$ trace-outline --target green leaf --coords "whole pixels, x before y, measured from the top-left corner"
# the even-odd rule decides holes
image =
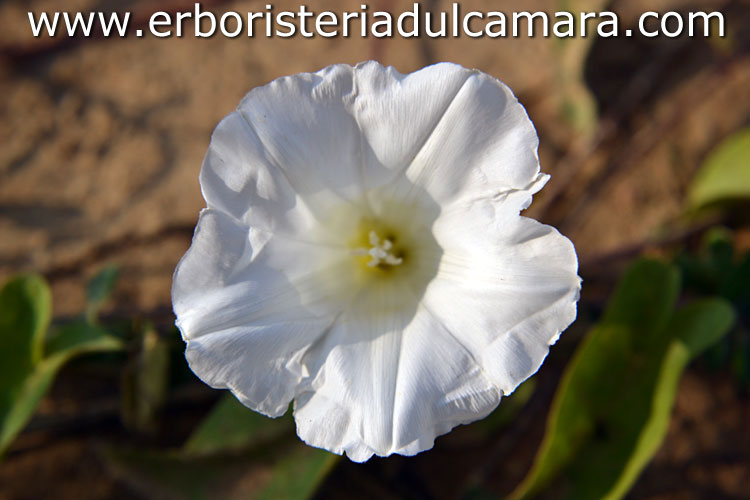
[[[634,449],[628,451],[618,477],[614,484],[603,484],[599,489],[609,491],[601,498],[616,499],[624,497],[647,464],[658,450],[666,434],[680,378],[688,363],[717,341],[729,331],[734,321],[734,312],[729,303],[721,299],[708,299],[695,302],[679,310],[674,316],[667,329],[672,340],[659,363],[657,372],[653,378],[645,381],[644,385],[649,390],[634,401],[630,401],[647,412],[645,421],[634,433],[637,440]],[[619,419],[631,418],[630,414],[620,414]],[[630,435],[621,439],[630,439]]]
[[[688,194],[688,209],[697,210],[723,202],[737,200],[750,200],[750,126],[734,134],[721,143],[707,158],[693,181]]]
[[[224,500],[230,500],[241,497],[231,492],[242,477],[249,482],[262,481],[262,477],[266,471],[258,467],[257,473],[254,469],[254,463],[252,457],[217,456],[194,458],[184,458],[179,453],[136,449],[106,448],[101,451],[109,469],[113,471],[119,481],[129,484],[132,489],[140,490],[143,497],[152,498],[204,500],[220,498]],[[243,498],[251,498],[250,492],[245,490]]]
[[[640,332],[630,340],[635,343],[634,347],[642,348],[644,343],[654,342],[654,336],[660,332],[669,320],[680,289],[680,275],[674,267],[655,260],[642,259],[633,264],[626,272],[611,298],[600,325],[612,327],[628,327]]]
[[[111,294],[115,286],[119,273],[119,268],[114,265],[108,265],[101,269],[88,283],[86,292],[88,305],[87,306],[87,315],[91,320],[95,317],[101,307]]]
[[[193,433],[182,448],[183,456],[195,460],[202,460],[228,453],[233,454],[255,450],[263,450],[264,446],[272,446],[285,438],[294,436],[295,430],[291,415],[276,419],[271,419],[253,411],[243,405],[230,393],[226,393]],[[291,451],[280,456],[273,464],[269,479],[252,496],[256,499],[305,499],[312,495],[324,478],[340,457],[322,450],[309,447],[292,437]],[[205,481],[214,480],[206,476]]]
[[[80,320],[57,327],[45,345],[45,355],[47,359],[59,357],[65,362],[76,356],[90,352],[102,352],[119,350],[123,348],[123,342],[118,338],[113,336],[100,326]]]
[[[556,60],[557,95],[561,98],[560,109],[562,117],[583,137],[589,137],[595,132],[598,119],[598,111],[596,102],[586,83],[584,73],[585,65],[591,46],[596,38],[595,33],[585,37],[557,38],[555,46],[558,52]],[[579,20],[581,12],[594,12],[603,10],[608,0],[558,0],[555,10],[559,12],[568,12]]]
[[[175,452],[154,452],[135,450],[109,450],[106,457],[121,479],[143,489],[149,496],[197,500],[221,498],[226,500],[269,499],[303,500],[311,497],[340,457],[321,450],[306,446],[295,437],[289,436],[287,440],[277,442],[238,454],[236,453],[190,456]]]
[[[513,498],[527,498],[538,492],[574,458],[585,441],[596,432],[599,420],[606,414],[613,400],[617,398],[620,383],[626,377],[636,353],[650,343],[658,342],[658,333],[668,320],[679,290],[679,277],[675,270],[659,262],[644,260],[636,263],[628,270],[614,293],[601,322],[586,337],[569,364],[558,389],[548,420],[546,433],[531,471],[513,494]]]
[[[0,410],[0,420],[2,427],[0,434],[0,457],[2,455],[15,437],[23,428],[33,414],[40,401],[51,385],[57,372],[67,359],[62,356],[56,356],[39,362],[35,367],[15,389],[11,398],[4,400]]]
[[[251,410],[243,405],[230,393],[226,393],[214,407],[188,439],[183,448],[183,452],[189,455],[203,455],[216,453],[224,451],[237,451],[262,442],[267,442],[284,434],[294,432],[293,424],[288,418],[272,419]]]
[[[632,266],[618,287],[600,324],[593,328],[575,354],[561,381],[548,420],[546,434],[531,471],[512,495],[516,499],[533,497],[564,471],[565,483],[556,491],[557,497],[582,499],[619,498],[624,495],[661,444],[668,422],[679,378],[688,361],[728,331],[733,319],[732,308],[720,299],[696,303],[672,314],[679,286],[676,270],[656,262],[642,261]]]
[[[77,323],[61,328],[44,346],[44,337],[50,322],[51,308],[51,296],[47,285],[42,278],[30,275],[13,278],[0,291],[0,337],[4,345],[0,352],[0,456],[4,452],[32,415],[37,405],[48,389],[61,366],[74,356],[87,352],[111,350],[121,348],[121,343],[99,328],[85,323]]]
[[[28,372],[42,357],[44,337],[51,318],[51,296],[47,284],[41,277],[33,275],[22,275],[8,281],[0,291],[0,339],[2,346],[0,353],[0,389],[6,389],[25,377]]]
[[[128,363],[123,373],[122,408],[122,415],[124,423],[130,428],[142,432],[156,432],[158,425],[158,415],[166,401],[169,378],[170,353],[167,343],[150,323],[141,329],[141,338],[140,345],[135,357]]]
[[[271,479],[255,496],[256,500],[295,499],[303,500],[312,497],[324,479],[339,461],[340,457],[324,450],[309,447],[299,443],[294,453],[282,459],[274,465]]]
[[[521,412],[524,409],[531,398],[536,388],[536,379],[531,378],[525,381],[515,389],[513,393],[503,398],[501,403],[489,416],[466,427],[467,429],[475,427],[481,437],[485,440],[489,437],[510,424]]]
[[[47,284],[41,277],[33,275],[22,275],[8,281],[0,291],[0,340],[2,344],[0,351],[0,455],[23,426],[31,412],[27,407],[36,403],[27,400],[29,396],[28,381],[42,357],[44,336],[51,318],[51,295]]]

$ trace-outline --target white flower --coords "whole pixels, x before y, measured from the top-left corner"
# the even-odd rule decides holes
[[[186,356],[193,371],[211,387],[230,389],[247,407],[275,418],[285,413],[293,399],[298,435],[308,443],[362,462],[374,455],[412,455],[432,447],[435,438],[458,425],[482,418],[540,366],[550,346],[575,317],[580,284],[573,244],[553,228],[519,215],[549,178],[539,168],[536,133],[523,107],[504,84],[481,72],[443,63],[406,75],[370,62],[354,66],[334,65],[315,73],[283,77],[253,91],[215,129],[199,178],[208,207],[201,212],[192,244],[175,271],[172,297],[178,325],[187,344]]]

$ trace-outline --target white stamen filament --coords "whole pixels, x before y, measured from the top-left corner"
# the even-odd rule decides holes
[[[390,251],[393,247],[392,241],[388,239],[384,239],[381,244],[380,236],[372,229],[369,233],[369,238],[370,248],[357,248],[352,251],[352,255],[361,256],[370,256],[370,260],[366,263],[368,267],[376,267],[382,264],[387,264],[393,266],[401,264],[403,259],[392,254]]]

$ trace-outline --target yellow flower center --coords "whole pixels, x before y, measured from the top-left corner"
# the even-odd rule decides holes
[[[360,257],[367,257],[368,259],[365,265],[372,268],[388,269],[392,266],[397,266],[403,264],[403,257],[400,256],[400,252],[394,247],[393,240],[387,237],[382,239],[375,230],[370,230],[368,234],[368,240],[369,246],[355,248],[351,251],[352,255]]]
[[[315,280],[315,286],[302,292],[302,301],[307,305],[334,311],[343,304],[350,315],[364,321],[380,321],[384,315],[397,314],[404,318],[411,317],[428,284],[436,275],[442,255],[442,250],[432,234],[432,226],[439,212],[432,200],[413,189],[412,196],[405,201],[384,196],[377,192],[369,193],[367,198],[352,205],[336,206],[321,218],[326,222],[318,228],[334,241],[338,240],[344,249],[330,253],[330,259],[315,265],[323,271],[318,275],[323,279]]]

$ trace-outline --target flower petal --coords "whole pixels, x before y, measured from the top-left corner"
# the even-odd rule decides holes
[[[413,455],[432,447],[435,437],[448,431],[456,425],[483,418],[498,404],[501,395],[468,351],[462,347],[442,325],[412,297],[416,309],[366,317],[350,312],[358,310],[356,303],[348,310],[325,337],[304,356],[303,363],[314,377],[308,390],[299,395],[295,402],[295,416],[299,436],[309,444],[339,453],[345,452],[350,459],[360,462],[367,460],[374,454],[385,456],[394,453]],[[391,299],[376,292],[359,297],[370,306],[377,304],[387,311]]]
[[[207,208],[201,213],[192,245],[176,269],[173,283],[172,298],[178,326],[188,344],[186,354],[191,367],[200,378],[213,387],[230,388],[244,404],[269,415],[280,415],[286,410],[304,373],[299,360],[304,351],[324,332],[344,306],[329,296],[331,285],[329,266],[336,266],[337,259],[349,256],[345,250],[302,243],[248,228],[223,212]]]
[[[296,395],[300,383],[308,374],[300,363],[301,357],[316,340],[325,333],[332,320],[327,318],[264,324],[260,322],[256,324],[230,328],[188,340],[185,354],[190,367],[197,376],[213,388],[228,388],[246,406],[269,416],[276,417],[283,415]]]
[[[363,150],[363,184],[368,189],[374,189],[404,172],[418,154],[451,105],[454,99],[472,72],[455,64],[446,63],[436,64],[403,76],[392,67],[385,67],[373,61],[356,66],[354,72],[357,95],[350,108],[362,132],[366,144]]]
[[[390,189],[408,196],[423,187],[432,200],[444,206],[462,195],[489,197],[514,190],[539,191],[548,178],[539,173],[536,133],[523,107],[505,85],[490,76],[449,63],[436,64],[405,76],[371,61],[352,68],[345,65],[331,66],[317,73],[305,73],[281,78],[248,93],[236,111],[222,121],[214,133],[201,173],[203,192],[209,207],[219,208],[256,227],[294,234],[304,232],[314,225],[314,219],[324,221],[343,206],[367,213],[367,193],[394,181]]]
[[[250,225],[274,232],[299,235],[311,232],[316,225],[319,229],[308,236],[313,241],[329,241],[337,236],[328,230],[328,220],[342,210],[367,213],[362,180],[362,160],[363,138],[349,107],[356,97],[352,74],[354,69],[346,64],[328,67],[316,73],[304,73],[281,78],[249,92],[236,110],[222,121],[214,132],[201,172],[201,183],[204,197],[209,207],[223,210]]]
[[[561,332],[575,319],[581,279],[577,276],[577,259],[572,243],[553,228],[524,217],[502,218],[494,216],[491,203],[475,204],[461,216],[455,213],[438,220],[434,227],[435,236],[444,252],[437,276],[427,288],[424,299],[426,307],[438,314],[443,323],[477,359],[493,381],[505,394],[509,394],[524,380],[537,370]]]
[[[210,144],[201,169],[200,182],[203,195],[209,208],[224,212],[247,225],[273,233],[300,235],[315,224],[314,214],[284,177],[282,172],[268,156],[253,129],[239,113],[233,112],[221,121],[213,132]]]
[[[347,109],[356,96],[352,74],[353,68],[347,65],[333,65],[315,73],[304,73],[277,79],[267,85],[251,90],[241,102],[237,111],[253,130],[267,157],[281,171],[291,187],[316,210],[318,204],[325,205],[334,194],[342,201],[356,204],[363,194],[361,179],[361,134],[354,118]]]
[[[427,139],[404,173],[411,184],[423,187],[438,204],[445,206],[462,197],[492,197],[500,193],[516,190],[539,190],[545,182],[539,184],[540,170],[537,152],[538,140],[535,129],[526,112],[508,87],[496,79],[477,71],[463,70],[468,76],[430,133]],[[451,69],[458,72],[462,69]]]
[[[325,316],[332,317],[340,311],[340,306],[329,296],[339,283],[329,278],[331,267],[339,267],[338,260],[350,258],[346,248],[320,246],[273,235],[246,226],[223,213],[209,208],[201,213],[191,247],[177,266],[173,280],[172,298],[178,326],[185,338],[195,338],[208,333],[255,322],[280,322]]]

